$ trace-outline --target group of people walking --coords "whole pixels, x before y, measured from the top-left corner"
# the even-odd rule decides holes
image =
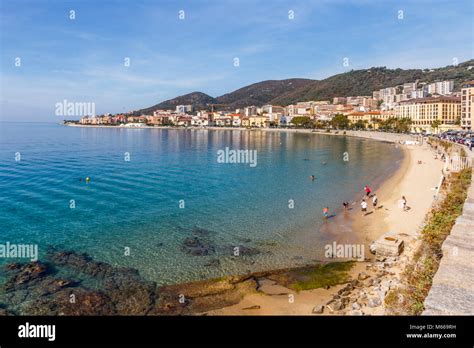
[[[374,210],[377,209],[378,199],[377,195],[375,193],[371,195],[372,191],[367,185],[365,187],[364,185],[365,197],[362,199],[361,204],[361,211],[365,213],[367,212],[368,205],[367,200],[371,198],[372,198],[372,203]]]
[[[374,211],[379,208],[379,204],[377,195],[374,192],[372,195],[372,191],[369,186],[365,185],[364,188],[365,195],[360,204],[361,210],[364,214],[367,214],[368,206],[368,200],[371,200]],[[400,201],[403,211],[408,211],[409,209],[407,205],[407,200],[405,196],[402,196],[402,200]],[[329,212],[329,207],[323,207],[323,214],[326,219],[330,217]],[[342,204],[344,208],[344,210],[348,210],[351,204],[345,200]]]

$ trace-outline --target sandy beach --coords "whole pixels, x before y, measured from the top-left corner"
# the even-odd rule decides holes
[[[348,279],[337,285],[298,291],[285,287],[271,271],[265,275],[250,275],[242,280],[245,284],[245,292],[235,295],[230,305],[209,307],[203,305],[192,313],[197,314],[216,315],[385,315],[384,299],[389,290],[397,287],[400,283],[400,275],[411,258],[418,242],[418,234],[435,199],[436,187],[439,184],[444,163],[440,158],[436,159],[435,154],[428,144],[406,145],[405,141],[422,140],[414,135],[366,131],[315,132],[304,129],[256,129],[213,127],[208,130],[230,130],[260,132],[291,132],[367,138],[379,141],[390,142],[404,151],[404,157],[397,170],[390,176],[377,183],[367,183],[378,196],[378,206],[375,210],[370,199],[368,201],[368,212],[364,213],[360,211],[360,203],[364,195],[362,186],[359,197],[355,197],[351,211],[347,212],[350,230],[364,246],[364,261],[357,261],[348,272]],[[390,235],[403,240],[405,245],[403,253],[397,258],[378,262],[369,251],[369,244],[384,235]],[[326,221],[331,235],[336,243],[350,243],[338,231],[339,222],[337,218]],[[185,288],[208,287],[206,282],[190,284],[178,284],[170,288],[174,292],[186,294]],[[213,295],[212,291],[203,295],[197,302],[218,300],[220,295]],[[400,203],[403,195],[407,198],[408,211],[403,210]],[[344,260],[327,259],[327,262]],[[342,301],[347,301],[341,306],[337,305]],[[198,131],[202,129],[186,129]],[[185,130],[186,128],[173,128]]]
[[[265,279],[261,280],[257,291],[245,296],[239,304],[207,312],[208,315],[314,315],[313,308],[319,305],[325,305],[323,315],[339,314],[364,315],[384,314],[383,298],[388,290],[399,283],[399,276],[414,250],[418,234],[434,200],[435,188],[439,183],[443,162],[435,157],[429,145],[395,145],[403,147],[405,157],[400,167],[392,177],[387,179],[376,192],[379,200],[379,208],[375,212],[369,202],[368,215],[356,214],[352,229],[363,236],[366,246],[365,261],[356,263],[349,273],[352,279],[360,284],[357,288],[343,284],[326,289],[322,288],[297,292]],[[368,251],[368,243],[387,233],[403,239],[405,244],[405,250],[396,262],[376,262]],[[350,132],[350,136],[357,136],[398,143],[403,140],[413,140],[413,136],[370,132]],[[345,292],[351,299],[352,305],[347,305],[345,310],[328,310],[331,306],[326,305],[335,296]],[[409,210],[404,212],[400,207],[401,196],[406,196]],[[355,208],[359,214],[359,200]],[[379,297],[381,302],[376,301],[368,302]]]

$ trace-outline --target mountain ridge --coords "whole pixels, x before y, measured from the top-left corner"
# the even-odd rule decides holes
[[[441,80],[454,80],[454,88],[458,90],[462,82],[474,79],[474,59],[456,65],[449,65],[444,67],[432,69],[389,69],[385,67],[375,67],[350,71],[330,76],[324,79],[318,80],[302,78],[295,78],[280,80],[267,80],[254,83],[217,97],[213,97],[201,92],[196,91],[164,101],[150,107],[135,111],[135,113],[150,113],[159,109],[173,109],[178,105],[185,105],[192,104],[197,109],[208,109],[210,104],[218,104],[215,109],[230,110],[251,105],[260,106],[267,104],[280,105],[289,105],[299,101],[322,100],[330,100],[334,97],[365,95],[371,95],[374,90],[389,87],[394,87],[401,84],[419,81],[428,83]]]

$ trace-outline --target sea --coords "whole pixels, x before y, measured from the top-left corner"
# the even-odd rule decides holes
[[[37,245],[39,261],[44,260],[49,247],[86,253],[95,259],[120,267],[135,267],[143,277],[162,285],[301,265],[324,259],[324,246],[340,239],[357,241],[358,237],[350,228],[350,219],[341,219],[343,212],[342,202],[347,201],[359,212],[357,200],[362,197],[364,184],[377,188],[396,171],[403,159],[403,151],[394,144],[366,139],[301,132],[246,130],[170,129],[129,129],[121,127],[73,127],[52,123],[29,123],[1,122],[0,127],[0,243]],[[231,158],[219,159],[219,153],[234,151],[252,151],[256,161],[235,163]],[[196,240],[204,245],[202,254],[191,253],[185,244]],[[30,261],[5,257],[0,259],[0,266],[13,261]],[[331,218],[325,219],[322,213],[323,207],[328,207]]]

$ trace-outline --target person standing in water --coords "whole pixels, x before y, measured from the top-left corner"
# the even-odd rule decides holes
[[[323,214],[326,219],[330,216],[329,215],[328,213],[329,209],[328,207],[324,207],[323,210]]]
[[[372,200],[373,205],[374,209],[375,210],[377,206],[378,202],[378,198],[374,192],[374,194]]]

